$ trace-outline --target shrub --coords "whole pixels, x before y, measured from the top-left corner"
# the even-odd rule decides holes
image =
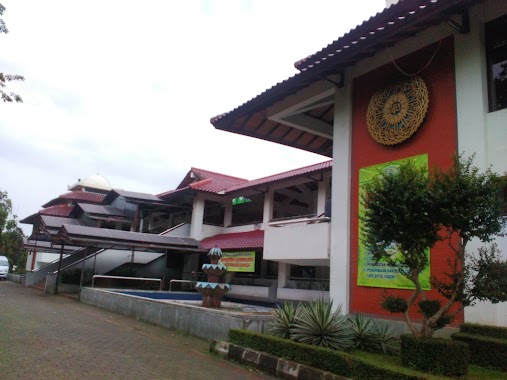
[[[470,348],[470,362],[477,365],[488,368],[507,372],[507,340],[503,339],[498,339],[486,336],[477,335],[462,333],[456,333],[452,335],[452,339],[458,341],[467,343]]]
[[[366,316],[358,314],[348,316],[351,328],[354,334],[354,348],[359,350],[364,351],[388,354],[397,354],[399,351],[399,340],[394,331],[388,323],[380,322]]]
[[[274,312],[275,322],[272,323],[269,332],[272,335],[277,337],[286,339],[290,339],[291,331],[296,317],[299,310],[300,306],[292,303],[285,303],[277,307]]]
[[[469,349],[468,344],[447,339],[415,337],[411,335],[401,335],[401,357],[403,366],[416,369],[421,371],[450,376],[454,377],[463,376],[467,374],[469,362]]]
[[[503,339],[507,339],[507,327],[492,326],[470,323],[465,323],[460,326],[460,332],[470,334],[475,334],[494,338]]]
[[[353,348],[353,335],[347,317],[341,315],[341,307],[333,313],[332,308],[332,302],[320,300],[310,302],[299,308],[292,327],[290,337],[294,341],[337,350],[345,350]]]
[[[389,311],[392,313],[403,313],[408,309],[408,305],[406,300],[405,299],[401,297],[391,296],[386,296],[383,301],[381,305],[381,306],[384,310]]]
[[[404,369],[380,365],[362,358],[355,357],[347,353],[340,351],[336,351],[321,347],[311,346],[284,339],[245,330],[231,329],[229,335],[231,343],[263,352],[279,357],[318,368],[339,375],[357,379],[396,380],[423,380],[428,378],[423,374],[418,375]]]

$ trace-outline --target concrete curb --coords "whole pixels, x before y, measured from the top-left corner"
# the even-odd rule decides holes
[[[231,359],[243,364],[254,367],[273,376],[276,376],[283,379],[292,380],[296,379],[301,380],[351,380],[351,379],[312,367],[297,363],[293,361],[283,359],[261,352],[242,347],[228,342],[213,340],[210,347],[210,351],[227,359]]]

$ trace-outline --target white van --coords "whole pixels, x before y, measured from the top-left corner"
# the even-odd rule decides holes
[[[0,280],[7,280],[7,274],[9,271],[9,263],[7,257],[3,256],[0,256]]]

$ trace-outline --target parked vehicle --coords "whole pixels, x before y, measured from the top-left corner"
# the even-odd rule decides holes
[[[0,280],[7,280],[7,275],[9,271],[9,262],[6,256],[0,256]]]

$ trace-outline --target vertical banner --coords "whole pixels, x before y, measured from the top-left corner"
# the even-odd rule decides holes
[[[247,252],[224,252],[220,262],[227,267],[227,272],[255,272],[255,251],[249,251]]]
[[[362,286],[404,289],[414,289],[414,284],[403,275],[399,273],[396,267],[390,266],[386,263],[381,261],[376,263],[372,256],[366,249],[363,242],[362,232],[362,219],[364,215],[364,206],[362,203],[362,199],[365,189],[365,185],[375,178],[385,174],[390,175],[398,173],[400,164],[409,160],[413,162],[415,166],[424,169],[428,170],[428,155],[424,154],[408,158],[375,165],[359,169],[359,219],[358,223],[359,229],[358,270],[357,285]],[[430,251],[428,248],[425,253],[428,257],[428,266],[420,275],[420,282],[423,289],[430,290],[430,267],[429,263]],[[393,254],[397,253],[395,245],[392,249]],[[389,219],[384,222],[389,223]]]

